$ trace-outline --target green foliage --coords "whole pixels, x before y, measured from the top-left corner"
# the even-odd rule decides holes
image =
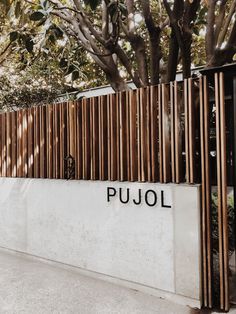
[[[106,21],[102,20],[104,16],[103,11],[104,7],[101,0],[84,0],[78,2],[81,7],[77,7],[73,1],[67,0],[57,0],[53,1],[43,0],[28,1],[10,0],[0,0],[0,30],[1,34],[0,65],[4,63],[4,66],[16,65],[16,71],[23,70],[36,64],[38,60],[45,61],[49,67],[53,65],[55,71],[60,72],[66,82],[76,88],[84,88],[107,84],[109,79],[110,84],[113,78],[114,68],[120,75],[122,80],[133,80],[137,86],[141,86],[143,81],[141,66],[138,56],[142,55],[145,60],[147,76],[151,77],[151,51],[150,36],[146,20],[145,20],[141,1],[134,1],[133,14],[128,18],[127,8],[125,0],[118,1],[114,0],[104,2],[107,10]],[[156,47],[161,50],[157,58],[161,55],[161,70],[162,80],[166,79],[168,61],[172,29],[168,19],[167,12],[162,1],[150,1],[150,15],[157,31],[160,26],[160,49],[157,42]],[[206,31],[206,20],[208,9],[207,2],[203,1],[197,13],[197,17],[190,25],[187,33],[191,33],[191,67],[200,66],[206,64],[206,51],[205,47]],[[183,53],[179,52],[178,71],[182,68]],[[218,17],[220,4],[216,1],[216,17]],[[142,41],[145,49],[137,49]],[[226,8],[226,16],[229,11],[230,3]],[[174,1],[169,1],[171,9]],[[132,25],[134,31],[128,28]],[[181,19],[179,25],[183,27]],[[114,52],[116,47],[116,56]]]
[[[42,12],[38,11],[35,11],[37,12],[33,12],[30,16],[30,20],[34,21],[38,21],[43,20],[41,19],[45,16]]]

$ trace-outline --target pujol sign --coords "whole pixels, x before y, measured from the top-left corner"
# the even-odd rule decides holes
[[[167,203],[165,195],[165,191],[161,189],[141,189],[121,188],[113,187],[109,186],[108,188],[107,186],[107,202],[109,203],[113,201],[118,199],[120,203],[124,204],[128,204],[141,205],[145,204],[150,207],[158,206],[159,207],[166,208],[170,208],[173,206],[169,203]]]

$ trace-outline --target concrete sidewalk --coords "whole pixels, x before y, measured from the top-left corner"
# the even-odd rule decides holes
[[[0,249],[0,314],[8,313],[15,314],[52,314],[64,314],[70,313],[77,314],[122,313],[133,314],[137,313],[144,314],[150,314],[155,313],[162,314],[178,314],[213,313],[210,311],[201,311],[192,309],[136,291],[82,275],[70,269],[66,269],[55,263],[53,264],[17,253]],[[236,310],[231,310],[231,313],[236,313]]]

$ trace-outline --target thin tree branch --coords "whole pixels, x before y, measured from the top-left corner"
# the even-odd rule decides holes
[[[223,28],[220,33],[219,35],[219,39],[217,45],[217,47],[221,47],[225,39],[230,23],[235,12],[236,6],[236,0],[234,0],[231,5],[229,13],[225,21],[224,20]]]
[[[215,31],[214,27],[215,23],[215,12],[216,0],[209,0],[208,3],[209,3],[208,10],[207,18],[206,35],[206,53],[208,61],[210,59],[211,59],[214,53],[215,47]]]
[[[215,45],[217,48],[217,44],[220,32],[223,25],[225,21],[224,22],[226,7],[227,0],[221,0],[219,11],[219,13],[217,17],[216,17],[215,34]]]

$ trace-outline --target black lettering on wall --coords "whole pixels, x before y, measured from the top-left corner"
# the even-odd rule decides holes
[[[152,207],[156,205],[157,201],[157,195],[155,191],[153,190],[147,190],[145,194],[145,201],[148,206]],[[153,201],[152,203],[148,201],[148,194],[149,194],[152,193],[153,195]]]
[[[161,191],[161,206],[165,208],[171,208],[171,206],[169,205],[164,204],[164,191]]]
[[[124,204],[127,204],[129,201],[129,196],[130,192],[129,194],[129,188],[126,189],[127,193],[126,200],[122,199],[122,195],[123,193],[122,192],[122,188],[119,188],[119,194],[120,202]]]
[[[107,201],[110,202],[110,197],[114,197],[116,194],[116,189],[112,187],[107,187]]]
[[[134,198],[133,201],[133,202],[136,206],[137,205],[141,204],[141,189],[138,190],[138,194],[139,198],[138,196],[138,200],[137,202]]]

